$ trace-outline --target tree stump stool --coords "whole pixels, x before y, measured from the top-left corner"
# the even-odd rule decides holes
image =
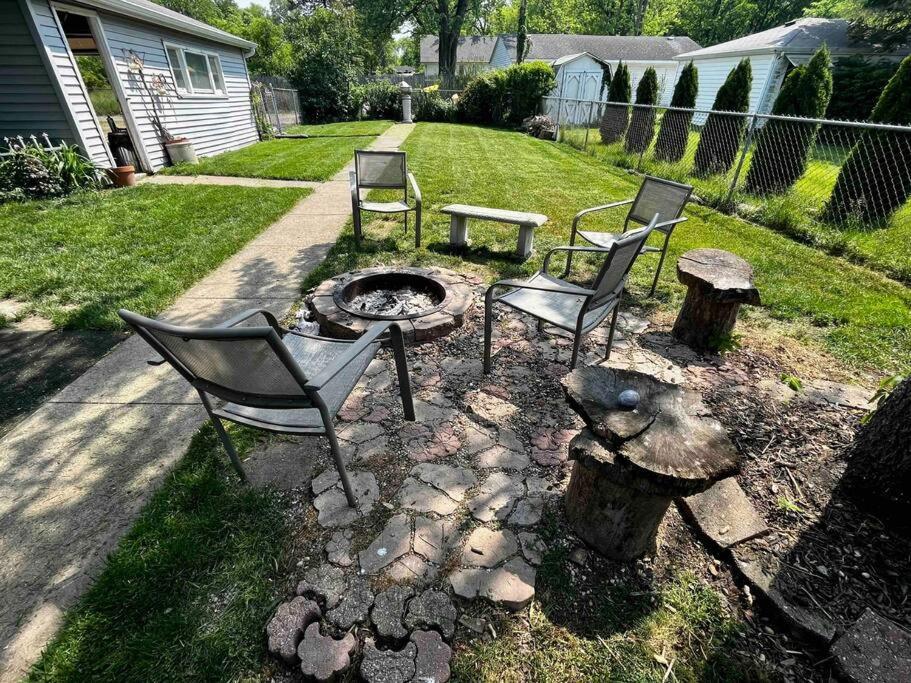
[[[673,336],[697,351],[717,351],[730,339],[741,304],[760,305],[760,295],[753,283],[753,269],[746,261],[729,252],[717,249],[697,249],[686,252],[677,260],[677,279],[688,287],[686,297],[673,328]]]
[[[737,472],[740,457],[720,423],[711,417],[699,394],[642,373],[599,366],[576,369],[563,379],[564,391],[570,404],[586,422],[587,427],[570,442],[570,457],[574,464],[565,499],[567,518],[583,540],[604,555],[616,560],[632,560],[655,549],[658,528],[673,498],[702,492],[719,480]],[[635,409],[622,408],[618,402],[618,395],[627,388],[639,392],[640,400]]]

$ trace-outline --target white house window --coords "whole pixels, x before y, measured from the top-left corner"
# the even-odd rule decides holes
[[[166,53],[177,91],[182,94],[199,95],[226,95],[226,90],[219,56],[177,46],[166,45]]]

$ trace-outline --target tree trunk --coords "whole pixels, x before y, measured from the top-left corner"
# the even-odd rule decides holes
[[[516,63],[521,64],[524,60],[526,52],[527,30],[527,0],[521,0],[518,12],[518,21],[516,47]]]
[[[455,7],[451,9],[449,0],[438,0],[437,8],[439,23],[439,50],[438,54],[440,77],[444,88],[453,87],[456,72],[458,44],[462,26],[468,9],[468,0],[456,0]]]
[[[876,411],[868,423],[861,428],[851,450],[851,456],[843,482],[858,503],[875,512],[882,509],[884,504],[895,512],[907,514],[911,509],[911,376],[902,381]]]

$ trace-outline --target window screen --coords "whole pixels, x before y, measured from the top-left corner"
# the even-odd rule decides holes
[[[212,87],[209,74],[208,60],[205,55],[193,52],[185,51],[184,55],[189,75],[190,82],[194,92],[212,92]]]
[[[176,87],[179,90],[184,91],[188,90],[187,83],[185,75],[178,50],[171,48],[167,48],[167,56],[170,64]]]
[[[208,58],[213,81],[216,91],[224,93],[226,91],[222,75],[218,58],[215,56],[210,55]]]

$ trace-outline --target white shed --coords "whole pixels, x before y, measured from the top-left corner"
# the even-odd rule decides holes
[[[691,60],[698,69],[699,89],[696,104],[697,109],[711,109],[717,92],[731,71],[743,57],[750,60],[753,77],[749,111],[759,113],[769,113],[786,74],[793,67],[807,62],[822,45],[826,44],[834,60],[849,55],[868,56],[875,59],[892,58],[898,59],[908,53],[907,49],[884,53],[874,45],[855,41],[849,35],[849,22],[841,19],[804,18],[795,20],[759,33],[709,47],[680,54],[675,58],[681,66]],[[698,124],[703,117],[697,117],[693,120]]]
[[[99,57],[119,107],[120,135],[127,135],[141,171],[156,171],[169,162],[158,123],[162,123],[171,135],[189,137],[201,157],[244,146],[259,140],[250,99],[251,84],[244,59],[255,51],[255,44],[146,0],[1,0],[0,13],[0,136],[48,135],[77,145],[94,161],[105,168],[114,164],[111,132],[94,107],[76,56]],[[137,66],[142,63],[145,85]]]

